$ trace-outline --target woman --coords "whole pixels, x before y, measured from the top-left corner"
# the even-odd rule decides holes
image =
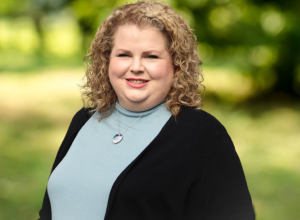
[[[91,47],[91,51],[87,56],[86,82],[83,93],[85,105],[92,108],[83,108],[76,113],[56,157],[49,180],[40,215],[40,219],[66,220],[70,219],[141,220],[178,220],[221,219],[240,220],[255,219],[250,196],[240,162],[230,138],[225,129],[214,117],[198,108],[201,96],[196,91],[203,86],[199,80],[202,76],[198,67],[201,63],[197,51],[197,44],[195,36],[185,21],[169,7],[155,2],[139,2],[134,4],[127,4],[115,10],[99,28]]]

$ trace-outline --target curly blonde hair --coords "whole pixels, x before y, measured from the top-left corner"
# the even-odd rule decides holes
[[[184,19],[169,6],[153,1],[146,2],[142,0],[135,3],[125,5],[116,9],[105,19],[103,23],[98,29],[94,40],[93,40],[88,53],[84,57],[86,83],[82,87],[82,99],[85,107],[93,107],[92,112],[98,110],[99,113],[104,113],[101,119],[105,118],[111,114],[115,106],[117,100],[117,96],[110,82],[108,73],[109,63],[109,59],[114,43],[114,35],[119,26],[126,24],[134,24],[140,27],[150,26],[156,28],[165,36],[167,48],[170,54],[174,68],[174,76],[171,89],[166,98],[166,106],[175,117],[179,114],[182,106],[188,106],[196,108],[202,107],[201,99],[205,88],[201,83],[203,80],[203,76],[199,67],[202,63],[197,50],[198,45],[196,37],[192,30]],[[203,92],[197,93],[200,88]]]

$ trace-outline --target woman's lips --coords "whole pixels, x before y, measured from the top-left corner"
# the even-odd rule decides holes
[[[149,81],[145,81],[144,83],[138,83],[132,82],[128,80],[126,80],[126,82],[130,87],[137,88],[141,88],[145,86],[146,86]]]

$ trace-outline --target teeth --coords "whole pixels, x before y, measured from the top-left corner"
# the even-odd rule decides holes
[[[148,81],[135,80],[127,80],[133,83],[139,83],[139,84],[147,82]]]

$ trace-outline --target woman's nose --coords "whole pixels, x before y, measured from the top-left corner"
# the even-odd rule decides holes
[[[138,57],[134,58],[133,59],[130,69],[131,72],[136,74],[141,73],[143,73],[145,69],[144,68],[141,58],[136,58]]]

